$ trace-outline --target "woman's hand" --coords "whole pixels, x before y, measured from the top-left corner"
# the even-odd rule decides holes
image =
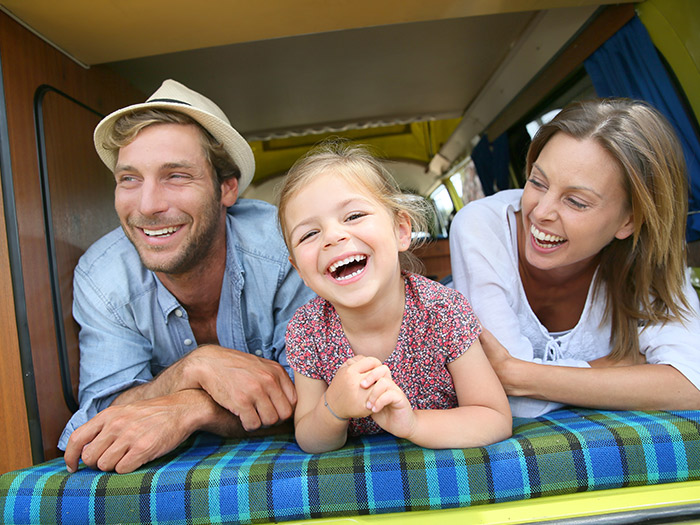
[[[520,360],[513,358],[506,348],[498,341],[494,335],[482,326],[482,333],[479,339],[484,352],[497,375],[507,395],[519,395],[515,393],[515,387],[512,375],[512,370]]]

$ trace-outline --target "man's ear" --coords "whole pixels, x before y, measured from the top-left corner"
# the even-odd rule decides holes
[[[630,212],[627,217],[627,218],[620,227],[615,234],[615,238],[622,240],[628,237],[634,233],[635,225],[633,214]]]
[[[238,179],[234,177],[230,177],[221,183],[221,202],[223,206],[228,207],[232,206],[236,202],[238,195]]]

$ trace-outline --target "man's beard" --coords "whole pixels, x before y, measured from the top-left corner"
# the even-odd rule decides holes
[[[212,202],[204,208],[206,210],[200,219],[200,231],[196,235],[192,235],[184,240],[176,253],[168,260],[157,263],[149,262],[142,252],[143,249],[157,253],[158,249],[139,247],[131,238],[128,229],[123,228],[132,243],[136,248],[142,263],[146,268],[154,272],[172,275],[178,275],[186,273],[203,263],[211,256],[212,248],[220,232],[221,224],[221,208],[219,200]],[[150,227],[145,224],[139,224],[139,228]]]

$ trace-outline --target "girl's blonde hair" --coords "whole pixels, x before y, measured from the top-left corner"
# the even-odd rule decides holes
[[[286,219],[286,210],[291,199],[304,187],[318,176],[330,172],[341,176],[351,184],[362,186],[387,210],[397,223],[402,216],[409,219],[413,232],[427,232],[430,206],[426,200],[419,196],[402,192],[393,178],[378,159],[365,146],[354,144],[349,141],[340,139],[332,139],[320,143],[292,166],[285,177],[278,199],[278,217],[284,239],[291,255],[292,251]],[[400,253],[401,269],[416,272],[422,271],[423,265],[411,251],[425,239],[423,235],[414,235],[409,250]]]
[[[594,140],[609,153],[621,169],[623,181],[634,223],[634,234],[625,239],[615,239],[602,250],[595,286],[597,294],[606,283],[606,299],[605,318],[611,320],[611,358],[621,359],[639,352],[638,328],[649,323],[663,323],[673,320],[682,320],[689,307],[683,292],[686,265],[685,232],[688,201],[688,185],[682,148],[671,126],[660,113],[642,101],[618,98],[583,101],[568,105],[550,122],[541,127],[534,138],[527,154],[527,174],[550,138],[557,133],[564,133],[578,140]]]

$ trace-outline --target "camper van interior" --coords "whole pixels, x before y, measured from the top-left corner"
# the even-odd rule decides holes
[[[523,184],[524,158],[532,133],[568,102],[598,95],[584,62],[631,20],[641,20],[666,67],[697,135],[700,101],[700,4],[694,0],[506,0],[365,0],[326,2],[315,0],[148,0],[0,0],[0,304],[0,440],[0,474],[60,463],[59,434],[78,405],[78,328],[71,314],[73,270],[79,257],[97,238],[119,225],[114,209],[114,180],[94,151],[91,132],[103,116],[120,107],[142,101],[166,79],[172,78],[216,101],[254,150],[256,175],[243,197],[275,202],[277,188],[293,162],[324,138],[338,136],[372,146],[404,190],[426,197],[436,211],[429,242],[419,253],[428,276],[448,283],[451,274],[448,239],[451,218],[467,201]],[[192,522],[245,523],[339,517],[411,510],[398,519],[436,519],[420,512],[495,502],[473,521],[527,523],[546,519],[631,511],[652,507],[683,508],[667,521],[700,517],[700,463],[700,448],[699,417],[696,413],[682,434],[687,447],[677,454],[676,477],[657,472],[639,480],[559,489],[519,497],[491,482],[484,498],[460,496],[445,503],[434,493],[434,503],[370,505],[358,510],[324,507],[309,514],[240,512],[235,518],[224,512],[189,515]],[[48,489],[26,513],[17,511],[18,477],[0,485],[0,522],[43,522],[52,511],[57,522],[74,522],[57,508],[41,510],[61,489]],[[558,507],[509,507],[511,499],[534,503],[598,488],[617,498],[606,504],[574,503],[570,514],[565,500],[556,500]],[[490,151],[501,137],[510,155],[504,172],[492,173],[471,154],[480,143]],[[134,517],[109,508],[92,521],[133,523],[147,521],[143,510]],[[700,266],[697,242],[689,244],[691,266]],[[462,521],[460,515],[441,510],[441,520]],[[631,485],[642,485],[637,492],[615,493]],[[315,493],[335,493],[326,486]]]

